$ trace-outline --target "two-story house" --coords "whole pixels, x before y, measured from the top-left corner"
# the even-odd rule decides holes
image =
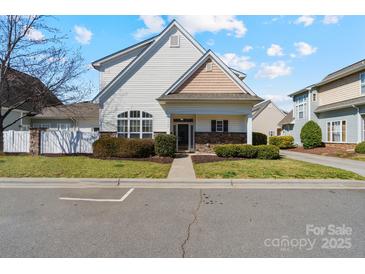
[[[302,127],[307,121],[312,120],[318,123],[322,131],[322,141],[327,144],[355,144],[365,140],[365,131],[364,133],[365,124],[365,60],[361,60],[328,75],[320,82],[288,95],[293,98],[293,125],[293,135],[297,144],[300,144],[300,132]]]
[[[206,50],[176,21],[172,21],[160,34],[93,62],[92,66],[100,72],[100,91],[93,101],[99,104],[100,133],[126,138],[151,138],[160,133],[171,133],[177,135],[177,149],[184,151],[209,150],[212,144],[225,143],[252,143],[252,107],[262,100],[244,83],[245,74],[230,68],[215,54],[210,50]]]

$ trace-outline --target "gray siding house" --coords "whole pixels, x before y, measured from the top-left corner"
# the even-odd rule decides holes
[[[182,151],[209,150],[212,144],[223,143],[252,143],[252,107],[262,100],[243,82],[245,74],[227,67],[212,51],[204,49],[177,21],[172,21],[160,34],[151,38],[93,62],[92,66],[100,72],[100,91],[93,101],[99,105],[99,114],[100,133],[125,138],[152,138],[160,133],[176,134],[177,138],[177,148]]]
[[[365,140],[365,136],[364,132],[365,124],[365,59],[357,62],[328,75],[320,82],[288,95],[293,98],[293,134],[296,143],[300,145],[300,130],[307,121],[312,120],[318,123],[322,131],[322,141],[327,144],[355,144]]]

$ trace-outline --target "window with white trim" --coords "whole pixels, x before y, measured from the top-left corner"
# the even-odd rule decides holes
[[[224,130],[224,124],[223,120],[216,120],[216,132],[223,132]]]
[[[132,110],[121,113],[117,116],[117,129],[118,137],[131,138],[153,138],[153,118],[151,114],[143,111],[136,110]]]
[[[307,113],[307,95],[302,95],[295,98],[295,117],[298,119],[303,119],[306,117]]]
[[[180,46],[180,36],[176,34],[177,35],[171,35],[170,38],[170,47],[175,48],[181,47]]]
[[[312,93],[312,101],[315,102],[317,101],[317,93],[313,92],[315,93]]]
[[[361,73],[360,76],[361,92],[361,95],[365,95],[365,72],[363,73]]]
[[[70,128],[70,124],[68,123],[58,123],[57,125],[57,129],[60,130],[69,130]]]
[[[327,141],[329,142],[333,142],[337,143],[346,142],[347,138],[347,124],[345,120],[340,120],[342,121],[335,121],[327,122]]]

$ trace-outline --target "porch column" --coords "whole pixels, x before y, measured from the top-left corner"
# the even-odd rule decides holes
[[[252,144],[252,113],[249,113],[247,116],[247,144],[253,145]]]

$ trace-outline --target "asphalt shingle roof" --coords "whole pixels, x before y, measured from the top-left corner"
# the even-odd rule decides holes
[[[79,118],[88,119],[99,119],[99,109],[98,104],[87,102],[82,102],[80,103],[48,107],[44,108],[41,113],[35,116],[34,118],[51,118],[68,119],[72,118],[81,119]]]
[[[156,99],[160,101],[187,100],[192,101],[196,100],[221,101],[219,100],[226,101],[224,100],[233,101],[262,101],[262,98],[243,93],[171,93],[173,94],[163,95]]]

